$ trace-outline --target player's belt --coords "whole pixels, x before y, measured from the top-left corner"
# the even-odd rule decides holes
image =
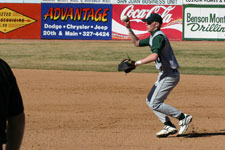
[[[173,72],[177,72],[179,70],[175,69],[172,69]]]
[[[178,70],[176,69],[169,68],[165,69],[160,69],[161,72],[178,72]]]

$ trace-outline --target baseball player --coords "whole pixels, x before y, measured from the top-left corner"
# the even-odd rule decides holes
[[[11,69],[7,63],[4,60],[0,59],[0,150],[4,149],[3,148],[3,144],[6,144],[6,150],[19,150],[23,137],[24,132],[25,122],[24,108],[21,95],[14,75]]]
[[[179,65],[173,52],[172,48],[168,39],[164,33],[160,30],[162,23],[162,19],[159,14],[153,13],[148,18],[141,20],[146,23],[147,30],[152,35],[145,39],[139,40],[139,39],[132,30],[130,26],[130,21],[125,22],[125,25],[128,30],[130,38],[134,45],[138,47],[149,46],[151,49],[152,53],[146,57],[140,60],[135,62],[135,67],[148,63],[155,62],[156,69],[160,70],[159,71],[158,79],[157,80],[150,91],[146,99],[146,103],[164,125],[163,129],[156,134],[157,137],[166,137],[170,135],[174,134],[178,131],[176,127],[171,121],[168,116],[179,119],[180,128],[178,134],[180,136],[184,134],[187,131],[188,127],[192,120],[192,116],[187,114],[182,113],[181,111],[169,105],[164,103],[165,100],[174,87],[178,84],[180,77],[179,69]]]

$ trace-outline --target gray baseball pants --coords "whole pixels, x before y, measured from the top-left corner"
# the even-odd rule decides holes
[[[168,116],[170,116],[174,118],[179,118],[182,112],[173,107],[169,105],[164,103],[165,100],[174,87],[177,85],[180,79],[180,75],[178,70],[174,70],[170,69],[168,70],[164,70],[159,72],[158,79],[155,83],[148,95],[146,102],[147,104],[150,108],[160,120],[163,124],[164,123],[170,120]]]

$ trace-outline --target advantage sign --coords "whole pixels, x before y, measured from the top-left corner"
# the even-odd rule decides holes
[[[94,5],[96,4],[65,4],[50,3],[46,4],[42,4],[42,16],[41,39],[77,39],[100,40],[111,40],[111,25],[112,9],[112,5],[102,4]]]
[[[225,40],[225,10],[224,6],[215,6],[197,5],[187,6],[189,5],[184,5],[184,13],[183,20],[184,24],[183,37],[184,40]]]

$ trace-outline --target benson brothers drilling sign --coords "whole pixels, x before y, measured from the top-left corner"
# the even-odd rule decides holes
[[[184,13],[183,20],[184,24],[183,37],[184,40],[225,40],[225,7],[222,5],[216,5],[218,6],[212,5],[208,6],[204,5],[194,5],[188,6],[190,5],[184,5]]]

